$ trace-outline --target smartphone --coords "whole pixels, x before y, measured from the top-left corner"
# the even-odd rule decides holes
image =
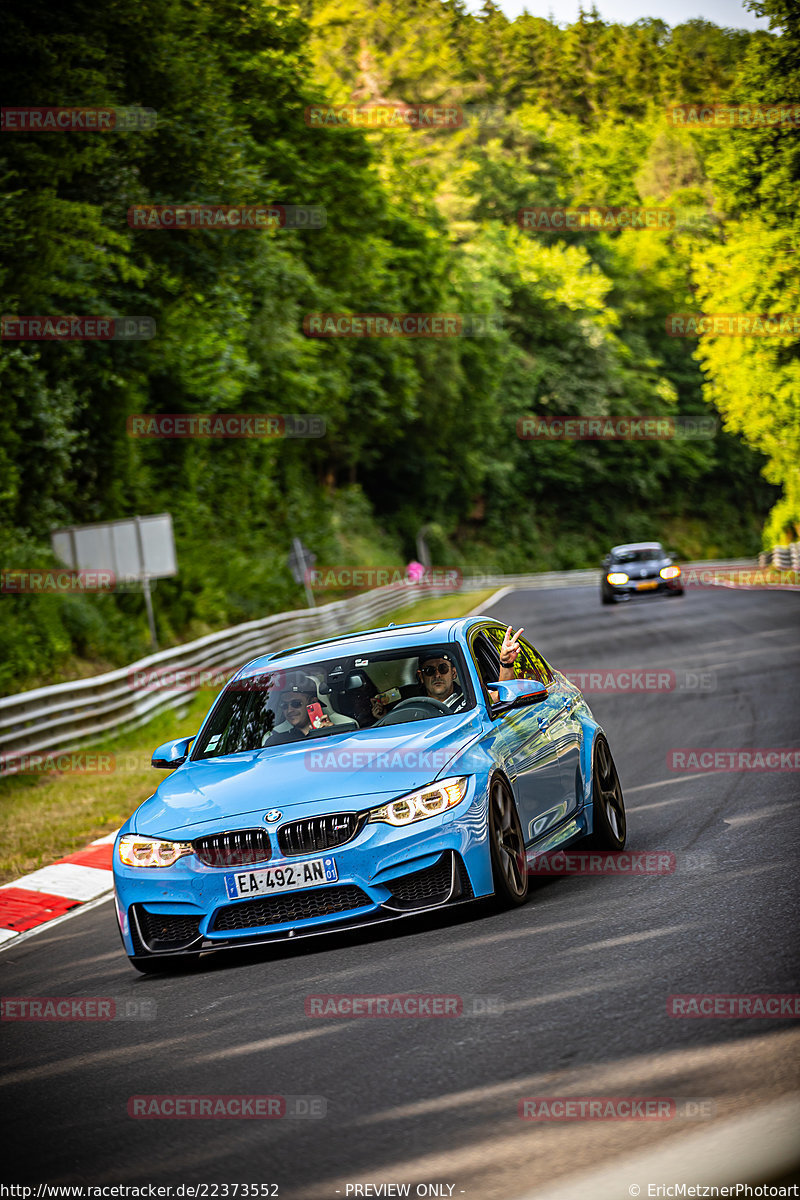
[[[307,710],[312,728],[316,729],[321,727],[324,717],[322,705],[317,701],[307,706]]]
[[[385,706],[392,704],[401,699],[401,693],[399,688],[393,688],[379,694],[375,698]]]

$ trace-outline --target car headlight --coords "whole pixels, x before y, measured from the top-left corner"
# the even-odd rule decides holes
[[[668,566],[660,569],[660,576],[666,580],[677,578],[681,573],[680,567],[674,566]]]
[[[180,857],[195,852],[190,842],[179,842],[128,834],[120,839],[118,850],[121,862],[128,866],[150,868],[172,866]]]
[[[382,822],[395,826],[404,826],[440,814],[460,803],[467,791],[468,777],[458,777],[436,783],[410,793],[376,809],[370,811],[367,823]]]
[[[613,585],[625,584],[629,581],[629,577],[626,573],[620,572],[612,572],[607,575],[607,581]]]

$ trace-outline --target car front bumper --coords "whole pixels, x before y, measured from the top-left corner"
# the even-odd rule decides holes
[[[672,594],[680,594],[684,588],[680,577],[676,579],[666,580],[659,578],[639,580],[630,580],[625,584],[611,584],[604,580],[603,587],[608,595],[624,597]]]
[[[286,857],[279,854],[251,867],[206,867],[195,855],[185,856],[170,868],[139,868],[122,865],[115,845],[114,868],[117,914],[125,949],[130,956],[172,955],[293,939],[377,921],[391,920],[493,893],[488,837],[488,787],[472,776],[464,799],[451,812],[399,828],[382,823],[366,824],[353,840],[329,851]],[[225,876],[286,866],[322,858],[335,860],[337,881],[269,896],[229,898]]]

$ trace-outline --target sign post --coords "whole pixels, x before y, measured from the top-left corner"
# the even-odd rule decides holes
[[[311,608],[315,607],[315,600],[308,578],[308,574],[316,561],[316,555],[306,548],[300,539],[295,537],[292,542],[292,549],[288,557],[288,564],[295,582],[304,584],[308,605]]]
[[[123,590],[132,584],[141,585],[145,601],[152,648],[157,652],[158,646],[150,583],[151,579],[174,576],[178,574],[171,513],[163,513],[89,525],[69,527],[51,532],[51,543],[54,554],[73,569],[112,570],[115,581],[115,590]]]

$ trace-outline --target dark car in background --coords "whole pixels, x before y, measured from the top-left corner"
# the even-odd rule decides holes
[[[628,600],[633,596],[666,595],[681,596],[684,592],[680,567],[674,564],[673,560],[659,543],[655,542],[616,545],[602,562],[601,599],[604,605],[616,603],[620,599]]]

